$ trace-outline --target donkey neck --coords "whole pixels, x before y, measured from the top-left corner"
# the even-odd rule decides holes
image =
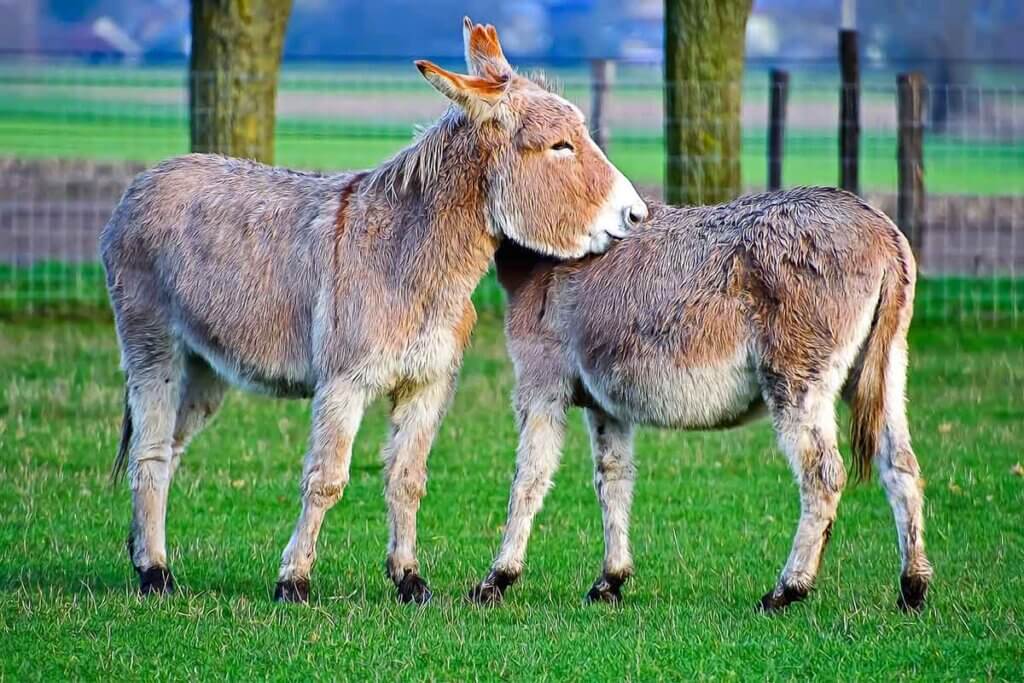
[[[453,302],[467,299],[485,274],[498,246],[498,240],[490,233],[485,219],[486,209],[483,196],[470,199],[458,190],[462,182],[454,182],[445,192],[430,199],[435,205],[432,211],[434,217],[424,225],[424,233],[411,250],[412,267],[406,272],[416,281],[415,286],[421,290],[438,292],[437,300],[449,293]]]
[[[486,150],[480,148],[477,132],[456,112],[449,112],[436,124],[422,134],[416,143],[370,173],[363,182],[362,193],[368,205],[387,206],[390,236],[382,246],[392,254],[392,281],[404,290],[420,292],[432,308],[445,301],[456,307],[464,304],[487,269],[498,243],[487,226],[485,188]]]
[[[538,334],[553,333],[558,336],[560,331],[550,326],[552,322],[545,317],[557,285],[554,273],[560,262],[522,247],[507,239],[501,243],[495,254],[494,260],[498,279],[507,296],[505,319],[506,336],[510,340],[532,337]]]
[[[514,300],[523,287],[535,278],[542,277],[553,269],[560,262],[551,257],[540,254],[519,245],[505,238],[501,243],[494,256],[494,260],[497,276],[500,284],[506,292],[510,300]]]

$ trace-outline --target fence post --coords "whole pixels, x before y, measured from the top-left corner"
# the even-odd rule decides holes
[[[591,103],[590,114],[591,136],[596,144],[606,152],[609,139],[609,131],[606,119],[606,110],[607,94],[614,77],[614,62],[609,59],[592,59],[591,64]]]
[[[785,71],[773,68],[770,72],[770,103],[768,137],[768,190],[779,190],[782,185],[782,168],[786,111],[787,107],[789,74]]]
[[[857,30],[844,29],[839,32],[839,45],[841,73],[841,88],[839,134],[840,140],[840,187],[854,193],[859,193],[859,144],[860,132],[859,99],[859,72]]]
[[[924,78],[919,72],[899,74],[897,92],[898,110],[898,195],[897,223],[910,242],[915,255],[920,256],[924,238],[924,205],[925,199],[923,149],[923,100]]]

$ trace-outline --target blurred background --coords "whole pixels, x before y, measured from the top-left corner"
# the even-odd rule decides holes
[[[461,57],[461,35],[453,29],[465,14],[497,25],[508,56],[544,64],[602,57],[644,64],[662,60],[663,0],[433,0],[427,3],[410,0],[293,0],[284,49],[285,61],[392,60],[413,57]],[[190,48],[189,0],[3,0],[0,4],[7,19],[0,29],[0,48],[9,53],[66,56],[117,63],[185,62]],[[956,82],[971,82],[973,68],[1024,60],[1024,7],[1015,0],[978,0],[903,1],[861,0],[853,4],[866,58],[876,66],[915,62],[947,73]],[[836,54],[836,27],[840,24],[843,3],[836,0],[755,0],[747,26],[747,56],[752,60],[799,60],[810,68],[814,62],[833,62]]]
[[[890,214],[914,239],[925,281],[918,314],[944,319],[1019,321],[1024,304],[1024,4],[1019,1],[755,0],[745,22],[738,66],[722,77],[666,71],[665,5],[661,0],[375,0],[293,0],[284,32],[279,74],[260,98],[238,98],[231,104],[236,122],[253,115],[272,120],[268,149],[229,148],[228,152],[290,166],[325,171],[373,166],[410,142],[414,126],[428,123],[444,111],[445,101],[421,81],[410,60],[426,57],[461,70],[461,16],[496,24],[510,62],[523,69],[540,68],[558,77],[566,95],[591,116],[595,132],[613,160],[646,194],[680,203],[717,200],[767,187],[818,184],[848,186]],[[0,0],[0,264],[0,306],[21,310],[76,308],[105,301],[95,239],[130,178],[149,164],[197,148],[223,149],[223,145],[201,143],[195,121],[211,110],[202,93],[224,90],[224,74],[194,59],[190,0]],[[841,80],[839,28],[856,29],[856,85]],[[914,120],[900,120],[898,76],[917,73],[909,115]],[[900,162],[901,131],[918,134],[920,162]],[[694,183],[686,170],[724,164],[729,172]],[[901,164],[921,185],[900,205]],[[856,139],[852,148],[841,141],[844,116]],[[856,87],[854,118],[840,101]],[[702,147],[698,137],[708,132],[726,142]],[[735,105],[739,124],[714,117]],[[855,166],[852,185],[841,169],[843,157]],[[772,115],[773,92],[782,106]]]

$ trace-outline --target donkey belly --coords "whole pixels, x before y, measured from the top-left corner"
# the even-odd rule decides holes
[[[275,328],[269,325],[248,327],[244,324],[224,325],[222,321],[215,325],[203,322],[191,316],[179,316],[174,327],[186,350],[202,358],[227,382],[245,390],[285,398],[311,397],[316,386],[308,354],[306,336],[290,329],[295,326],[285,323]],[[248,321],[251,325],[255,316],[250,316]]]
[[[617,367],[612,373],[582,374],[583,383],[595,400],[604,410],[624,421],[676,429],[716,429],[736,426],[763,414],[762,394],[756,372],[744,355],[717,366],[695,367],[680,367],[667,363],[648,363]]]
[[[208,343],[188,344],[190,351],[201,357],[224,379],[231,384],[248,391],[281,398],[308,398],[313,396],[315,384],[306,368],[248,362],[220,349],[212,348]]]

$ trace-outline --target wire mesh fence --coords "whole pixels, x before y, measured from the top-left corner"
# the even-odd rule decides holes
[[[184,68],[119,67],[9,60],[0,64],[0,310],[73,310],[105,302],[102,271],[97,259],[97,236],[132,176],[154,162],[189,150],[188,81]],[[1021,321],[1024,299],[1024,91],[1011,76],[992,69],[970,86],[925,86],[923,234],[917,246],[922,274],[918,297],[918,317],[954,322]],[[444,111],[446,101],[424,83],[410,63],[393,63],[287,67],[281,74],[277,101],[276,164],[326,171],[372,167],[409,143],[415,126],[429,123]],[[554,70],[565,95],[588,113],[597,104],[608,154],[645,194],[661,196],[666,164],[661,71],[657,66],[619,65],[610,72],[584,67]],[[780,168],[782,187],[807,184],[836,185],[839,179],[839,79],[834,70],[812,69],[790,73]],[[898,186],[896,73],[866,74],[860,86],[860,194],[896,219]],[[717,131],[724,121],[679,121],[683,128],[738,136],[737,152],[725,161],[740,166],[743,191],[760,191],[768,185],[769,73],[754,69],[738,84],[683,84],[694,97],[717,98],[741,90],[740,128]],[[689,165],[721,161],[722,149],[710,144],[704,154],[682,160]],[[602,73],[601,97],[594,98],[594,73]],[[500,302],[496,289],[483,297]]]

